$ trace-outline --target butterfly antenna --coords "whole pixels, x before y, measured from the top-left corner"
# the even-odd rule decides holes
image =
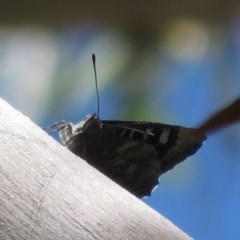
[[[99,95],[98,86],[97,79],[96,64],[96,58],[95,54],[92,54],[92,59],[94,71],[95,78],[95,82],[97,97],[97,116],[99,117],[100,106],[99,101]]]

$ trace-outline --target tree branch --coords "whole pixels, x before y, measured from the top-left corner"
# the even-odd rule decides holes
[[[0,239],[45,239],[105,239],[191,239],[188,236],[163,217],[113,182],[56,142],[26,117],[15,110],[4,101],[0,99],[0,149],[1,153],[0,160]]]

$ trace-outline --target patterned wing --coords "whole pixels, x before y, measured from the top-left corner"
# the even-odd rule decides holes
[[[202,131],[198,131],[197,129],[165,124],[148,122],[122,121],[103,121],[104,125],[108,126],[119,126],[124,127],[120,135],[129,139],[131,139],[146,142],[154,146],[158,154],[158,158],[161,164],[161,174],[169,170],[182,161],[187,157],[194,154],[202,145],[203,141],[207,139],[206,138]]]
[[[68,142],[67,147],[76,154],[80,156],[93,166],[123,187],[138,197],[150,196],[152,191],[158,184],[158,180],[159,176],[170,169],[190,155],[197,151],[205,137],[197,134],[195,129],[192,129],[155,123],[141,122],[101,121],[96,119],[91,124],[89,121],[80,134],[79,133]]]

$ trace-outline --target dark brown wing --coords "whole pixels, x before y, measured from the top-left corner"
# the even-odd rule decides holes
[[[116,126],[124,128],[117,134],[124,137],[138,141],[143,141],[148,143],[154,146],[158,154],[159,161],[161,162],[161,174],[169,170],[177,164],[182,161],[187,157],[193,154],[201,147],[204,140],[206,140],[206,136],[201,132],[197,129],[183,127],[179,126],[163,124],[159,123],[130,121],[102,121],[106,128],[109,126]],[[147,136],[143,135],[147,133]]]
[[[192,129],[155,123],[138,122],[102,121],[100,130],[90,131],[85,128],[85,132],[74,137],[74,145],[70,140],[71,149],[74,153],[84,158],[89,163],[103,173],[123,187],[138,197],[150,196],[152,191],[158,183],[158,179],[160,175],[169,170],[188,156],[195,153],[205,138],[204,136],[198,136],[195,129]]]

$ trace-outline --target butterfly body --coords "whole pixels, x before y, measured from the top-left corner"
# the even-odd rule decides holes
[[[237,98],[233,103],[216,113],[205,122],[195,129],[172,125],[151,122],[135,121],[104,121],[99,119],[99,98],[96,69],[96,59],[95,54],[92,54],[92,58],[94,70],[97,99],[97,113],[87,117],[87,119],[75,125],[64,121],[58,122],[47,128],[51,132],[59,131],[59,134],[62,144],[117,183],[138,197],[149,196],[157,185],[160,175],[168,171],[194,153],[200,148],[207,135],[215,131],[239,121],[240,121],[240,98]]]
[[[152,191],[158,184],[158,180],[160,175],[168,171],[187,157],[195,153],[201,146],[206,137],[195,129],[158,123],[135,121],[102,121],[95,113],[83,121],[75,125],[65,122],[61,122],[58,128],[61,141],[67,148],[103,173],[117,183],[138,197],[150,196]]]

